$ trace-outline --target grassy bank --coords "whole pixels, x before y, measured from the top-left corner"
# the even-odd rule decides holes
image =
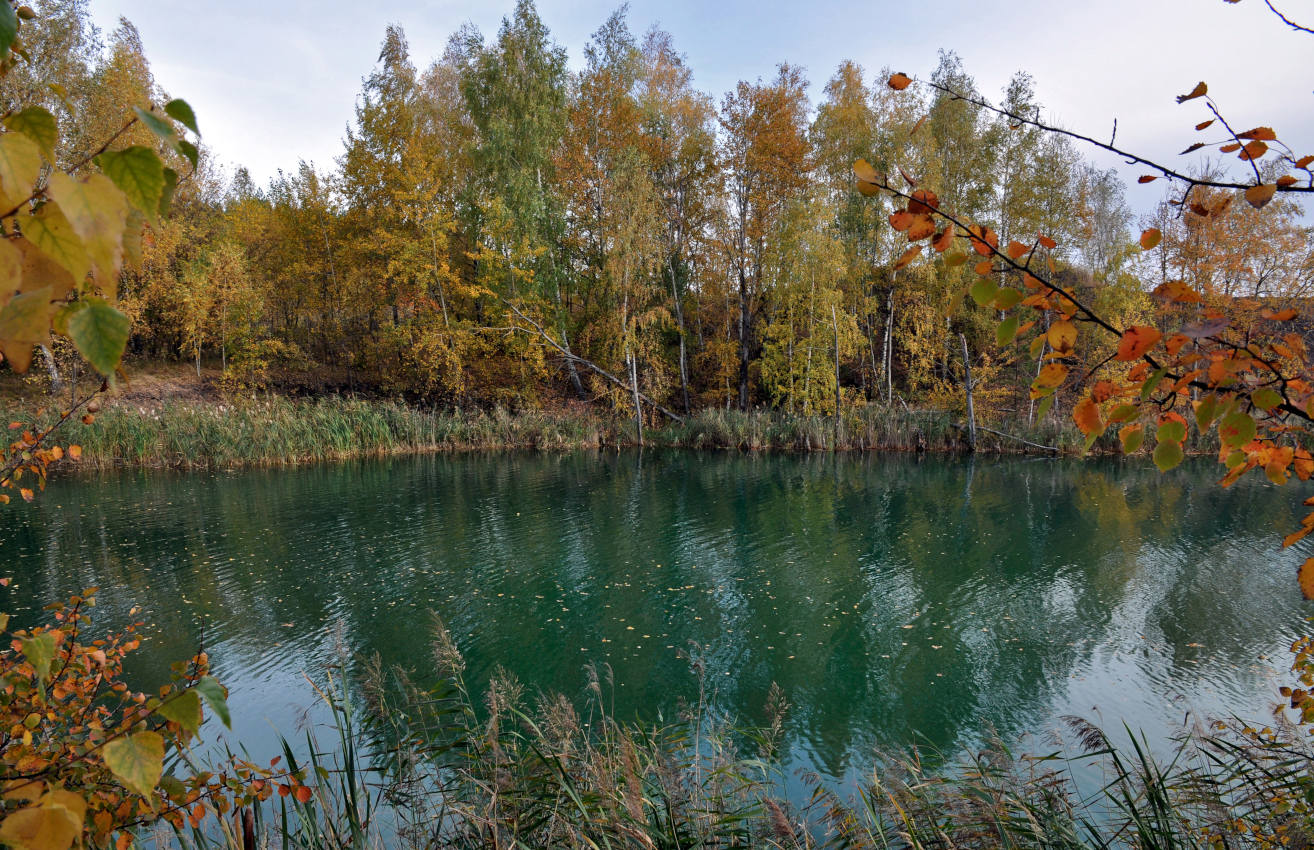
[[[1070,719],[1066,747],[1042,756],[1017,755],[998,742],[952,763],[913,751],[873,758],[856,790],[836,790],[814,777],[803,777],[814,790],[809,801],[792,803],[782,797],[781,731],[789,709],[784,694],[772,687],[763,729],[736,729],[711,706],[707,689],[675,719],[648,725],[619,720],[609,713],[610,669],[587,668],[583,699],[531,694],[507,676],[495,678],[482,698],[466,689],[460,652],[440,626],[433,655],[445,678],[432,690],[418,690],[404,672],[367,664],[361,677],[335,676],[322,692],[336,722],[322,748],[312,732],[299,746],[284,744],[285,764],[314,787],[304,800],[254,802],[255,826],[247,841],[194,831],[188,840],[204,850],[251,850],[263,846],[318,850],[352,847],[442,848],[795,848],[1175,848],[1308,847],[1313,835],[1311,753],[1304,727],[1258,730],[1223,725],[1183,733],[1164,758],[1153,758],[1146,743],[1133,738],[1122,750],[1085,721]],[[697,654],[689,658],[692,675],[702,678]]]
[[[387,454],[445,451],[513,449],[560,450],[630,446],[635,444],[632,422],[584,408],[521,411],[465,409],[425,410],[397,402],[331,396],[314,400],[269,396],[261,399],[234,401],[167,400],[154,405],[109,402],[90,425],[70,423],[57,436],[58,443],[81,445],[84,464],[94,468],[133,467],[210,468],[293,464]],[[748,451],[908,451],[957,452],[967,450],[966,434],[955,413],[872,406],[847,413],[842,419],[774,411],[700,410],[681,422],[645,430],[645,446]],[[1047,423],[1035,429],[1017,429],[1012,438],[980,431],[977,450],[989,452],[1044,452],[1043,446],[1074,454],[1082,447],[1078,432]],[[22,406],[0,412],[5,421],[29,422]],[[1110,437],[1096,447],[1112,449],[1117,443]]]

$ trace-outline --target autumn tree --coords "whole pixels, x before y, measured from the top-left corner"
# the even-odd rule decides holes
[[[737,309],[730,322],[737,349],[737,406],[746,411],[751,404],[750,367],[761,345],[756,330],[766,288],[765,265],[769,243],[790,203],[802,196],[810,170],[807,119],[806,81],[798,68],[782,64],[772,82],[739,82],[734,93],[726,95],[721,108],[720,160],[726,189],[722,246],[732,277]]]

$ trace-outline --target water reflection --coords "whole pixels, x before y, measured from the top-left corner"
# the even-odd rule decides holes
[[[143,677],[204,642],[232,693],[239,737],[258,747],[270,740],[269,720],[286,731],[312,695],[303,677],[347,648],[430,674],[428,611],[438,612],[455,631],[477,684],[501,664],[532,687],[579,692],[584,662],[605,661],[615,670],[617,710],[628,716],[668,715],[697,689],[681,650],[702,645],[718,702],[746,719],[758,718],[771,681],[781,684],[794,707],[787,728],[790,762],[837,778],[867,760],[873,748],[919,740],[951,752],[994,728],[1006,737],[1050,727],[1062,713],[1092,713],[1163,735],[1184,711],[1259,713],[1269,701],[1271,675],[1306,613],[1291,575],[1304,553],[1276,549],[1306,492],[1254,482],[1221,492],[1212,464],[1190,464],[1165,477],[1139,463],[847,456],[759,456],[659,453],[419,457],[300,469],[194,476],[134,473],[56,483],[36,505],[3,513],[0,559],[20,566],[4,601],[20,622],[32,620],[39,605],[90,584],[102,587],[100,624],[119,625],[140,605],[151,624],[134,672]]]

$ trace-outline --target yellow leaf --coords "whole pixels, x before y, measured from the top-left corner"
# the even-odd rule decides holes
[[[31,195],[42,168],[41,154],[38,145],[26,135],[15,132],[0,134],[0,208],[0,214],[18,206]]]
[[[86,809],[86,802],[78,795],[65,791],[55,791],[43,795],[37,805],[20,809],[11,814],[0,823],[0,840],[9,845],[24,850],[67,850],[81,833]]]
[[[56,203],[48,202],[35,213],[20,217],[20,227],[25,237],[50,258],[69,271],[76,284],[81,284],[91,267],[91,260],[81,240],[62,211]]]
[[[101,749],[101,756],[105,763],[126,788],[143,796],[151,796],[162,774],[164,751],[164,740],[157,732],[144,731],[110,741]]]
[[[864,159],[859,158],[853,165],[854,173],[857,179],[871,183],[876,183],[881,182],[880,176],[876,171],[873,166]]]
[[[1054,361],[1045,365],[1040,371],[1031,388],[1031,395],[1033,399],[1048,395],[1064,382],[1069,372],[1069,368],[1065,365]]]
[[[16,372],[25,372],[30,365],[32,346],[36,344],[48,344],[49,338],[50,320],[56,307],[50,302],[52,290],[48,288],[15,296],[0,310],[0,351]]]
[[[1276,191],[1276,184],[1262,184],[1248,188],[1244,194],[1245,198],[1254,208],[1259,209],[1265,206],[1273,197]]]
[[[21,253],[21,280],[20,289],[42,288],[49,285],[53,291],[52,300],[64,300],[75,287],[75,282],[69,271],[35,246],[27,239],[21,238],[6,240],[6,244],[14,246]]]
[[[126,198],[108,177],[102,174],[92,174],[76,179],[56,170],[50,175],[49,196],[56,201],[89,255],[97,281],[104,289],[112,288],[117,278],[123,255],[123,237],[128,208]]]
[[[1077,329],[1071,321],[1057,321],[1052,324],[1047,334],[1047,339],[1051,348],[1063,355],[1073,352],[1078,334]]]

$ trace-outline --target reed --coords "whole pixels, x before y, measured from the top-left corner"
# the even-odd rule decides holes
[[[672,721],[646,724],[620,721],[609,713],[610,668],[586,668],[585,696],[577,703],[558,695],[532,696],[507,675],[495,675],[479,701],[463,679],[464,662],[450,635],[438,624],[433,657],[443,676],[435,688],[418,688],[406,673],[369,662],[355,679],[339,672],[321,692],[335,718],[325,747],[311,731],[300,750],[284,741],[285,764],[310,776],[314,794],[304,803],[285,797],[254,805],[255,841],[239,839],[232,830],[177,836],[185,846],[237,850],[279,846],[286,850],[526,848],[789,848],[793,850],[977,848],[1232,848],[1309,847],[1314,839],[1310,738],[1303,726],[1257,730],[1232,723],[1185,731],[1163,759],[1151,757],[1147,743],[1126,729],[1127,745],[1115,746],[1099,728],[1070,717],[1061,747],[1043,756],[1017,754],[998,739],[956,760],[914,749],[873,755],[873,767],[854,792],[842,794],[810,776],[811,800],[796,806],[783,799],[779,748],[787,704],[773,687],[764,729],[739,730],[715,709],[697,653],[688,656],[701,695]]]
[[[175,400],[150,408],[121,403],[107,405],[90,425],[71,424],[58,434],[58,443],[81,445],[84,465],[99,469],[114,467],[220,468],[289,465],[375,455],[445,451],[520,449],[559,451],[632,446],[633,432],[629,421],[585,410],[423,409],[398,402],[331,396],[312,400],[272,396],[212,404]],[[683,421],[647,430],[644,441],[651,447],[745,451],[895,451],[960,452],[968,450],[965,430],[956,412],[873,405],[849,410],[840,418],[766,410],[746,412],[713,408],[695,412]],[[993,428],[1019,440],[980,430],[976,450],[989,453],[1046,453],[1045,446],[1064,454],[1080,454],[1085,440],[1075,427],[1050,419],[1034,427],[1003,421]],[[1098,453],[1119,453],[1117,434],[1110,430],[1091,449]],[[2,419],[36,425],[54,420],[49,412],[34,424],[21,410],[0,410]],[[1188,451],[1216,451],[1216,436],[1202,442],[1193,436]]]

